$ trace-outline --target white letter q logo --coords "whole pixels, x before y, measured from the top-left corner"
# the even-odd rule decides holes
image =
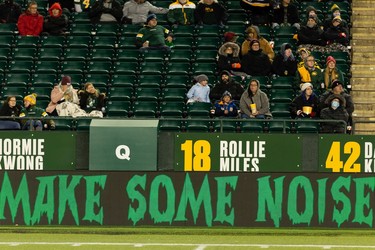
[[[117,158],[123,160],[125,159],[129,161],[130,159],[130,148],[126,145],[119,145],[116,149],[115,153]]]

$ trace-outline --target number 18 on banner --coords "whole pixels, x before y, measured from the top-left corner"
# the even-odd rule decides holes
[[[193,141],[191,140],[187,140],[182,144],[181,145],[181,149],[184,153],[184,171],[210,171],[211,169],[211,160],[210,156],[211,152],[211,146],[208,140],[198,140],[193,143]]]

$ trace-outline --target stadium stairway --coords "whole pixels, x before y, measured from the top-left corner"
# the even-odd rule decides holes
[[[351,31],[352,35],[352,76],[351,80],[352,90],[351,94],[355,105],[355,111],[353,117],[356,125],[355,128],[355,134],[375,134],[375,46],[375,29],[374,25],[375,5],[375,0],[353,0],[352,5],[352,27]],[[359,122],[361,121],[374,121],[371,123]]]

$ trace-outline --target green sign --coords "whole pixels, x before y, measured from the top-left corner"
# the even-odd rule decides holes
[[[333,172],[356,173],[375,173],[375,138],[372,136],[361,136],[321,135],[319,142],[319,170],[322,172]]]
[[[0,131],[0,171],[9,170],[33,171],[34,170],[75,170],[76,148],[76,138],[73,133],[59,132],[30,132],[26,131],[22,132],[17,131]]]
[[[90,129],[89,170],[111,170],[154,171],[157,169],[157,132],[158,120],[106,120],[96,119],[91,121]]]
[[[210,171],[233,172],[298,172],[302,171],[301,167],[302,157],[302,141],[300,136],[296,135],[238,134],[234,133],[216,134],[188,133],[181,134],[176,134],[175,143],[175,170],[180,171]]]

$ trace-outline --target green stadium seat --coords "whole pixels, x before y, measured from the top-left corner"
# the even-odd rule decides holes
[[[145,62],[161,62],[169,58],[169,57],[168,53],[162,50],[146,50],[140,53],[142,54],[141,56]]]
[[[201,25],[203,26],[198,26],[196,31],[196,35],[198,38],[201,37],[214,37],[218,38],[221,34],[222,31],[220,26],[216,25]]]
[[[134,117],[141,117],[154,118],[157,116],[158,108],[158,103],[154,101],[135,101],[133,105],[133,113]]]
[[[210,132],[211,130],[211,122],[206,120],[188,119],[186,121],[186,130],[189,132]]]
[[[9,96],[14,96],[17,98],[15,99],[23,100],[23,99],[26,94],[26,87],[14,87],[6,86],[1,89],[1,95],[2,99],[6,99]]]
[[[115,36],[95,36],[92,41],[92,44],[93,48],[100,49],[98,48],[107,49],[114,49],[117,45],[117,37]]]
[[[275,77],[271,78],[271,88],[274,89],[292,89],[295,83],[295,77],[293,76],[289,77]]]
[[[31,60],[24,60],[20,61],[17,60],[9,62],[9,72],[14,73],[25,73],[29,74],[33,71],[34,67],[34,62]]]
[[[32,79],[32,86],[37,86],[41,87],[43,86],[47,87],[51,87],[56,83],[58,82],[56,76],[56,74],[52,74],[47,73],[43,74],[33,74]]]
[[[35,60],[36,54],[36,48],[24,48],[20,47],[22,48],[14,48],[13,51],[12,56],[12,60]]]
[[[321,14],[326,13],[327,9],[326,8],[326,3],[324,2],[317,2],[307,1],[303,1],[298,5],[300,12],[301,13],[305,13],[308,6],[310,6],[314,7],[317,11],[318,14]]]
[[[290,113],[289,109],[290,103],[284,102],[271,102],[270,105],[270,109],[273,117],[275,118],[290,119]]]
[[[185,112],[185,104],[184,102],[174,101],[165,101],[160,104],[160,113],[161,117],[183,117]]]
[[[71,60],[83,61],[87,59],[89,52],[88,48],[67,48],[64,52],[64,60],[66,60],[73,61]]]
[[[186,89],[184,88],[164,88],[162,92],[162,100],[165,101],[181,101],[181,102],[185,101],[186,97]]]
[[[121,37],[130,37],[135,38],[138,32],[142,27],[141,25],[134,25],[128,24],[130,25],[123,25],[121,31]]]
[[[0,48],[0,59],[1,61],[5,61],[9,59],[11,53],[11,49],[9,48]]]
[[[47,87],[44,86],[40,87],[32,87],[28,88],[28,92],[29,94],[34,93],[38,94],[37,95],[37,100],[50,100],[51,90],[52,92],[52,87]]]
[[[0,26],[0,33],[1,37],[3,35],[14,35],[16,31],[18,31],[16,23],[2,23]]]
[[[120,37],[118,41],[118,48],[123,49],[133,49],[133,50],[137,49],[136,46],[136,36],[132,37]]]
[[[123,49],[119,49],[117,52],[117,61],[123,61],[134,62],[138,62],[141,55],[138,50],[131,50]]]
[[[229,24],[225,26],[224,32],[229,32],[227,31],[233,32],[238,35],[241,36],[245,35],[246,25],[240,24]]]
[[[66,38],[63,36],[43,36],[42,38],[41,36],[40,44],[41,48],[63,48],[66,42]]]
[[[55,123],[55,129],[58,130],[64,130],[69,131],[74,129],[74,119],[66,117],[61,117],[58,119],[53,119],[53,120]]]
[[[231,15],[234,12],[244,12],[244,10],[240,4],[240,1],[230,0],[232,1],[225,1],[224,3],[227,10]]]
[[[264,131],[265,123],[263,120],[257,119],[244,119],[239,122],[240,130],[241,132],[246,133],[263,133]]]
[[[214,133],[215,132],[237,132],[238,128],[238,121],[235,121],[223,119],[216,119],[212,122],[213,124]]]
[[[211,103],[195,102],[194,103],[190,103],[186,105],[187,107],[187,115],[190,117],[209,117],[212,108],[212,104]]]
[[[50,73],[57,74],[60,70],[60,62],[56,60],[54,61],[47,61],[37,60],[39,61],[35,62],[35,72],[38,74],[45,73],[52,74]]]
[[[192,37],[194,36],[196,31],[195,26],[189,25],[177,25],[172,28],[173,35],[178,39],[184,39],[179,37]]]
[[[274,46],[273,50],[277,52],[278,51],[280,51],[281,45],[284,43],[289,43],[291,46],[293,51],[296,51],[297,45],[297,41],[291,37],[290,38],[282,37],[275,37],[274,40]]]
[[[49,47],[45,48],[41,48],[39,51],[38,58],[38,60],[60,60],[62,56],[62,49],[60,48],[54,48]]]
[[[351,62],[350,54],[348,52],[338,51],[331,51],[333,52],[326,53],[322,56],[324,56],[324,60],[326,60],[327,57],[330,56],[334,57],[334,60],[335,58],[337,64],[350,64]],[[324,62],[324,66],[325,65],[325,61]]]
[[[0,38],[0,48],[10,48],[12,46],[14,38],[13,39],[13,35],[1,35]]]
[[[185,37],[181,38],[178,38],[174,39],[173,43],[174,45],[173,49],[176,50],[181,49],[185,50],[191,48],[193,48],[195,45],[195,38],[193,37]]]
[[[116,100],[131,101],[133,97],[133,88],[127,87],[112,87],[110,88],[109,89],[109,100],[111,101]]]
[[[269,93],[270,95],[270,102],[284,102],[291,103],[294,97],[294,91],[290,89],[271,89]]]
[[[71,35],[67,38],[66,43],[67,48],[88,48],[91,46],[92,40],[90,36],[77,36]]]
[[[156,74],[160,74],[160,75],[164,73],[164,63],[159,61],[160,62],[145,62],[140,64],[140,74],[151,74],[155,75]]]
[[[231,24],[245,24],[248,20],[248,16],[247,14],[243,12],[238,12],[240,13],[230,13],[230,15],[228,15],[227,23],[230,25]]]
[[[17,48],[22,48],[20,47],[27,48],[37,48],[39,43],[39,37],[37,36],[17,36],[15,37],[14,46]]]
[[[192,72],[194,76],[202,74],[211,75],[215,74],[217,71],[217,67],[216,63],[212,62],[197,62],[192,65]]]
[[[112,81],[112,85],[115,87],[132,87],[136,85],[137,83],[137,77],[134,75],[130,75],[130,74],[128,75],[114,75]]]
[[[73,74],[82,74],[85,72],[86,68],[86,61],[84,60],[79,60],[81,61],[75,60],[66,60],[61,63],[61,72],[66,75]]]
[[[80,88],[83,82],[84,84],[86,80],[83,73],[72,73],[68,75],[70,76],[71,77],[72,85],[75,88]],[[60,82],[62,78],[65,74],[61,74],[62,75],[58,76],[58,82]],[[66,74],[67,75],[69,74]]]
[[[301,120],[296,120],[295,123],[295,127],[296,133],[319,133],[319,127],[320,127],[318,122],[309,121]]]
[[[182,75],[187,75],[190,73],[191,67],[189,62],[172,62],[167,65],[166,75],[175,75],[173,74]]]
[[[79,131],[88,131],[90,129],[90,125],[92,120],[91,118],[76,118],[76,130]]]
[[[136,88],[135,96],[136,100],[141,101],[158,101],[160,96],[160,88],[138,88],[137,90]]]
[[[274,28],[273,33],[275,38],[292,38],[297,32],[297,31],[296,27],[292,26],[278,26]]]
[[[88,12],[73,12],[71,16],[73,23],[78,24],[90,24],[91,22],[91,21],[88,15]]]
[[[190,83],[190,79],[189,75],[185,74],[180,74],[182,75],[177,74],[175,75],[166,75],[165,78],[165,87],[170,88],[182,88],[186,89],[186,88]]]
[[[96,48],[91,51],[91,53],[90,60],[97,61],[112,61],[115,53],[113,49],[96,49]]]
[[[138,85],[141,87],[154,87],[158,88],[162,86],[163,86],[164,82],[163,76],[159,74],[155,74],[157,75],[140,75],[138,79]]]
[[[87,63],[87,72],[90,74],[110,74],[110,73],[112,70],[112,62],[108,61],[91,61]]]
[[[199,50],[199,49],[195,51],[195,61],[198,62],[215,62],[216,64],[218,54],[217,50]]]
[[[91,23],[75,23],[70,26],[70,34],[74,36],[88,36],[92,35],[92,32],[94,32],[94,29]]]
[[[0,73],[2,74],[6,71],[8,71],[8,62],[4,60],[0,60]]]
[[[138,72],[138,63],[136,62],[131,62],[121,61],[117,61],[119,62],[115,62],[113,66],[114,72],[114,74],[137,74]]]
[[[108,117],[127,117],[129,116],[129,112],[131,109],[131,102],[129,101],[119,100],[121,101],[113,101],[109,100],[107,104],[107,113]]]
[[[15,73],[17,74],[5,74],[4,82],[5,86],[12,86],[17,87],[15,86],[23,87],[27,87],[30,83],[30,74],[22,74],[24,73],[19,74]]]
[[[279,120],[267,120],[267,128],[270,133],[290,133],[292,126],[291,122],[287,121]]]
[[[160,131],[177,132],[183,131],[182,130],[183,124],[183,120],[175,119],[177,120],[173,120],[165,119],[167,120],[161,119],[160,118],[158,127]]]
[[[105,23],[101,23],[96,26],[96,36],[117,36],[119,33],[119,25],[117,24],[111,23],[107,24]]]
[[[209,37],[206,36],[202,37],[197,37],[196,40],[196,48],[201,50],[206,49],[217,50],[221,41],[219,37]]]
[[[192,50],[188,49],[182,50],[184,49],[178,50],[172,49],[170,55],[169,61],[173,63],[176,62],[186,62],[190,63],[190,61],[192,57]]]
[[[87,74],[86,77],[86,82],[90,82],[91,83],[96,87],[106,88],[107,87],[110,85],[111,85],[111,81],[110,76],[109,74],[104,74],[100,73],[98,74]]]

